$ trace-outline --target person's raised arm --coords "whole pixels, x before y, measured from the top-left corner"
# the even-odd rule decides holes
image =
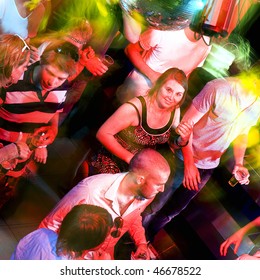
[[[122,11],[124,33],[125,38],[131,43],[136,43],[139,39],[140,33],[141,35],[142,28],[141,24],[126,12]]]
[[[140,71],[143,74],[154,84],[158,78],[158,77],[162,74],[153,70],[148,66],[144,60],[142,55],[145,50],[142,48],[139,42],[137,42],[133,44],[132,43],[128,44],[126,48],[125,47],[125,52],[128,57],[136,69]]]

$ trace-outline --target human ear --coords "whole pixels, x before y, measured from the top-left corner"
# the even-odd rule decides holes
[[[144,176],[138,175],[136,178],[136,182],[138,185],[143,184],[144,180],[145,180]]]

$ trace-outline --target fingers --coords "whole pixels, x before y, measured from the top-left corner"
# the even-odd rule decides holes
[[[46,164],[46,160],[47,162],[46,158],[43,158],[37,157],[35,155],[34,160],[39,163]]]
[[[220,247],[220,255],[222,256],[226,256],[227,252],[227,250],[226,241],[222,243]]]
[[[35,130],[33,134],[33,136],[37,136],[42,133],[46,131],[46,127],[42,127],[35,129]]]
[[[192,124],[186,122],[181,122],[177,127],[176,129],[176,133],[179,134],[182,132],[183,133],[191,133],[193,126]]]
[[[183,122],[184,123],[180,123],[176,129],[175,128],[176,133],[180,135],[180,136],[184,141],[188,141],[192,132],[192,130],[193,126],[191,124]]]
[[[197,180],[189,179],[184,179],[183,183],[184,187],[190,190],[198,191],[199,190],[198,185],[196,181]]]
[[[240,184],[243,185],[247,185],[251,182],[250,181],[247,177],[246,179],[240,180],[239,181]]]
[[[183,183],[184,187],[190,190],[199,191],[199,185],[201,182],[201,180],[199,172],[196,170],[194,170],[193,173],[188,173],[188,175],[185,175],[183,181]]]
[[[234,168],[232,173],[233,173],[237,181],[242,185],[248,185],[250,181],[249,182],[249,177],[250,175],[248,171],[248,169],[243,166],[239,166],[237,164]]]
[[[47,155],[48,155],[46,147],[42,147],[44,148],[37,148],[35,149],[34,160],[39,163],[45,164],[47,160]]]

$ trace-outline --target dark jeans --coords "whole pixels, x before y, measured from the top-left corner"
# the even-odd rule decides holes
[[[147,239],[152,241],[154,237],[159,231],[161,229],[168,223],[183,210],[188,206],[189,202],[193,199],[206,184],[210,178],[214,170],[215,169],[198,169],[201,178],[201,182],[198,186],[200,190],[198,191],[189,190],[182,185],[178,188],[168,200],[167,202],[156,215],[154,215],[152,220],[146,228]]]
[[[173,194],[176,190],[182,184],[184,172],[184,168],[183,161],[181,160],[177,157],[175,157],[175,170],[174,175],[170,178],[169,179],[165,186],[165,190],[162,192],[157,194],[155,198],[152,203],[148,205],[142,214],[142,219],[143,225],[146,229],[147,228],[149,224],[153,219],[157,212],[166,204],[168,200]]]

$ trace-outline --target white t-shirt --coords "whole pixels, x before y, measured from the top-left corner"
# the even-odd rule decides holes
[[[157,30],[151,28],[142,33],[139,40],[141,47],[145,50],[143,53],[143,59],[150,68],[157,72],[162,73],[171,68],[176,67],[184,71],[187,76],[197,67],[202,65],[208,54],[210,52],[211,46],[209,46],[209,38],[205,37],[206,44],[202,38],[194,42],[190,41],[187,37],[184,29],[178,30]],[[136,69],[135,69],[129,73],[129,74],[120,88],[118,89],[117,96],[120,102],[123,103],[136,96],[145,95],[152,85],[151,84],[150,80]]]
[[[29,14],[27,17],[22,17],[19,12],[15,3],[15,0],[1,0],[0,3],[0,33],[3,34],[17,34],[21,36],[22,38],[26,39],[28,36],[28,18]]]
[[[246,95],[242,93],[243,89],[239,86],[239,82],[234,78],[229,78],[225,79],[216,79],[206,84],[206,85],[202,90],[193,100],[194,107],[200,112],[204,113],[204,116],[194,125],[193,134],[193,142],[192,140],[195,165],[199,168],[206,169],[216,168],[221,160],[219,159],[236,137],[243,134],[247,135],[251,127],[256,124],[260,116],[260,98],[256,97],[251,94]]]

